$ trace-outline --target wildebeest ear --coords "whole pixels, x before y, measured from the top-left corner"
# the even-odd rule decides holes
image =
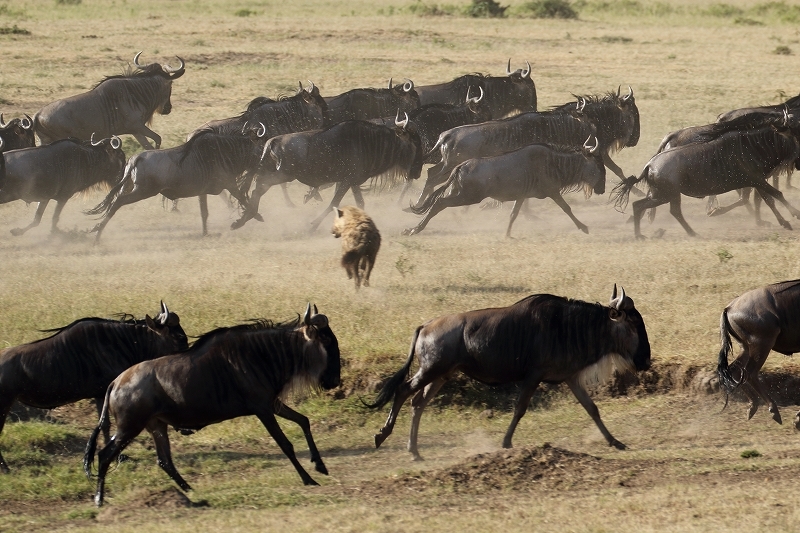
[[[172,327],[176,326],[180,324],[180,320],[179,316],[175,313],[174,312],[170,312],[167,319],[167,325]]]
[[[160,328],[160,327],[149,315],[145,315],[145,323],[148,328],[156,332],[159,332]]]
[[[612,321],[619,322],[624,321],[626,317],[625,311],[620,311],[613,307],[609,307],[609,317]]]

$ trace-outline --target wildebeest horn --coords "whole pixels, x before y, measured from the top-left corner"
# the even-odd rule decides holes
[[[506,75],[511,75],[510,65],[511,59],[509,58],[506,71]]]
[[[621,85],[619,85],[618,88],[617,97],[619,97],[621,93]]]
[[[33,120],[29,115],[25,114],[26,119],[22,120],[21,124],[24,129],[29,129],[31,128],[33,124]]]
[[[134,57],[133,61],[135,66],[139,69],[143,69],[144,67],[145,66],[140,65],[138,61],[139,58],[143,52],[141,51],[139,51]]]
[[[405,121],[400,121],[399,118],[399,108],[395,120],[395,124],[397,127],[401,127],[404,131],[409,120],[409,118],[407,112],[404,112],[405,117]]]
[[[96,146],[102,142],[102,140],[97,142],[94,142],[94,137],[95,133],[94,132],[91,134],[90,141],[90,142],[92,146]]]
[[[162,325],[166,325],[167,323],[168,317],[169,315],[169,311],[166,305],[162,299],[161,304],[161,314],[160,321]]]
[[[624,98],[623,96],[623,101],[627,101],[633,97],[633,91],[631,86],[629,86],[629,93]]]
[[[115,135],[111,137],[110,143],[111,147],[115,150],[120,148],[121,146],[121,142],[120,138]]]
[[[266,133],[266,128],[263,122],[259,122],[260,127],[256,134],[258,138],[262,138]]]
[[[299,80],[299,85],[298,94],[304,91],[304,89],[301,82]]]
[[[783,113],[784,122],[783,123],[784,126],[788,126],[789,120],[788,106],[784,106]]]
[[[310,302],[309,302],[306,310],[303,317],[303,323],[306,325],[310,325],[311,313],[311,306]]]
[[[3,119],[3,115],[4,114],[0,113],[0,127],[5,127],[6,125]]]
[[[315,87],[313,82],[311,80],[307,80],[310,85],[310,89],[307,89],[307,92],[312,93]]]
[[[590,135],[585,142],[583,146],[583,147],[591,153],[594,153],[597,149],[599,145],[599,141],[595,136],[595,144],[594,146],[590,146],[590,142],[593,136],[591,135]]]
[[[613,302],[617,297],[617,287],[616,283],[615,283],[613,288],[611,300]]]
[[[531,67],[528,61],[526,61],[526,66],[527,66],[526,70],[522,72],[521,76],[523,79],[527,79],[530,76],[531,72]]]
[[[406,79],[406,83],[404,83],[403,88],[404,92],[409,92],[414,89],[414,85],[413,81],[407,78],[404,79]]]
[[[4,143],[3,139],[0,136],[0,150],[2,150]]]
[[[626,297],[624,289],[624,287],[621,287],[621,292],[618,301],[615,306],[617,310],[622,310],[622,306]]]
[[[584,109],[586,104],[586,99],[580,96],[579,96],[577,100],[577,104],[576,104],[578,113],[579,112],[583,112]]]
[[[183,59],[178,56],[176,56],[180,62],[180,66],[177,68],[173,68],[168,65],[163,66],[164,70],[169,74],[171,74],[170,79],[176,79],[183,75],[185,71],[185,63]]]
[[[392,89],[392,77],[390,77],[388,84],[388,89]]]

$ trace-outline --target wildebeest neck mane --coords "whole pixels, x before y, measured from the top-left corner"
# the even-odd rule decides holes
[[[220,327],[200,335],[192,345],[190,350],[194,351],[202,349],[208,344],[217,338],[226,334],[231,333],[253,332],[276,333],[291,332],[300,324],[300,316],[283,322],[276,322],[266,319],[252,319],[245,323],[232,326]]]
[[[711,124],[698,133],[695,142],[708,142],[718,138],[729,132],[753,130],[779,124],[783,122],[783,118],[771,113],[750,113],[738,117],[728,121]]]
[[[184,144],[179,161],[181,165],[191,154],[199,158],[198,172],[209,172],[216,168],[221,168],[239,173],[256,163],[257,156],[254,150],[254,144],[250,137],[234,134],[220,134],[211,129],[203,129]],[[194,148],[197,143],[208,143],[210,147]]]
[[[153,63],[141,69],[134,69],[131,67],[127,67],[122,74],[106,76],[93,87],[93,89],[110,80],[121,79],[131,80],[148,78],[160,75],[165,78],[170,79],[169,73],[168,75],[159,64]]]

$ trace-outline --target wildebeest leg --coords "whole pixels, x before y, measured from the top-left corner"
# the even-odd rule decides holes
[[[27,227],[23,228],[15,228],[11,230],[11,234],[15,236],[20,236],[30,229],[39,225],[49,200],[44,200],[38,204],[34,219]]]
[[[179,486],[184,491],[192,490],[189,484],[180,475],[174,465],[172,460],[168,435],[168,427],[166,423],[158,420],[153,420],[147,425],[146,429],[150,433],[154,440],[158,459],[158,464]]]
[[[202,224],[202,235],[205,236],[208,234],[207,229],[208,207],[207,204],[207,194],[202,194],[198,196],[199,201]]]
[[[380,446],[392,432],[399,412],[405,402],[411,395],[415,394],[426,386],[439,376],[424,376],[419,369],[418,371],[410,381],[405,381],[398,386],[395,392],[393,404],[386,421],[384,425],[374,437],[376,448]]]
[[[316,230],[324,218],[332,212],[332,207],[340,205],[340,203],[347,191],[351,186],[344,182],[338,182],[332,199],[328,207],[315,219],[311,223],[311,227],[310,231],[312,232]],[[353,186],[353,193],[356,197],[355,189],[357,188]],[[361,199],[363,206],[363,196]],[[355,198],[358,202],[358,197]],[[360,190],[358,194],[360,195]]]
[[[777,209],[774,200],[770,195],[767,195],[762,197],[764,201],[770,208],[773,213],[781,226],[789,230],[793,230],[791,224],[786,220],[785,220]],[[756,218],[758,223],[760,220],[760,205],[756,204],[759,209],[756,210],[758,214]],[[757,196],[761,197],[760,191]]]
[[[0,403],[0,425],[0,436],[4,427],[5,422],[10,411],[11,406],[13,403],[13,398],[1,398]],[[10,472],[8,466],[3,457],[1,452],[0,454],[0,473],[4,474],[8,474]]]
[[[51,227],[51,233],[58,233],[59,231],[57,227],[58,222],[60,218],[61,211],[62,211],[68,199],[63,201],[58,201],[52,218]]]
[[[746,352],[749,355],[744,366],[743,375],[748,378],[745,384],[745,392],[747,395],[746,387],[751,387],[757,396],[769,405],[769,412],[772,413],[772,417],[777,423],[782,424],[782,419],[777,404],[769,395],[764,388],[759,378],[759,372],[765,361],[773,344],[769,344],[765,342],[758,345],[746,347],[742,355],[744,357]],[[748,419],[752,418],[758,407],[757,399],[748,394],[751,401],[750,410],[748,414]]]
[[[154,196],[159,191],[149,191],[143,188],[134,186],[134,188],[128,193],[121,194],[114,199],[113,203],[101,220],[91,231],[96,233],[96,242],[99,242],[100,237],[103,230],[110,220],[119,209],[124,206]]]
[[[359,209],[363,209],[365,205],[363,195],[361,191],[360,186],[352,186],[350,189],[354,197],[356,204]]]
[[[424,409],[441,388],[447,382],[447,377],[440,377],[431,382],[423,389],[418,391],[411,402],[412,410],[412,417],[411,426],[408,443],[408,451],[412,454],[415,461],[423,460],[418,451],[418,433],[420,420]]]
[[[624,444],[614,438],[607,429],[600,418],[599,411],[597,407],[579,381],[578,374],[568,380],[567,383],[573,393],[592,419],[607,441],[609,445],[621,450],[627,448]]]
[[[138,431],[129,431],[121,430],[118,424],[117,432],[111,439],[109,443],[98,453],[98,470],[97,477],[98,479],[95,497],[95,503],[98,507],[103,505],[105,477],[111,464],[119,455],[126,446],[140,433],[143,428],[139,427]]]
[[[306,416],[293,410],[281,402],[278,402],[275,414],[283,418],[294,422],[302,429],[308,445],[311,457],[311,461],[315,464],[315,469],[319,472],[328,475],[328,471],[322,460],[313,438],[311,431],[309,420]]]
[[[520,210],[526,199],[517,199],[515,202],[510,215],[508,228],[507,226],[506,238],[510,238],[510,234],[511,228],[518,215]]]
[[[642,218],[644,213],[647,209],[654,208],[667,202],[669,200],[663,199],[654,199],[651,197],[647,197],[633,202],[633,217],[635,236],[638,239],[644,239],[644,237],[641,233],[640,227]]]
[[[625,181],[626,177],[622,170],[610,157],[607,151],[603,151],[602,156],[603,162],[605,166],[615,174],[622,180]]]
[[[567,202],[563,198],[560,194],[558,194],[551,197],[555,202],[570,218],[581,231],[587,234],[589,233],[588,227],[580,222],[573,214],[571,209]]]
[[[687,233],[691,236],[696,236],[696,234],[688,224],[684,218],[682,214],[681,207],[681,197],[679,193],[677,196],[670,201],[670,212],[675,219],[680,223]]]
[[[266,410],[262,410],[257,416],[269,433],[292,463],[298,473],[303,481],[304,485],[318,485],[303,468],[297,459],[292,445],[279,426],[274,414],[270,411]]]
[[[534,381],[523,384],[517,401],[512,419],[503,440],[502,448],[512,448],[512,439],[516,428],[520,420],[526,412],[532,397],[539,384],[539,380],[534,380]]]
[[[744,194],[744,189],[737,191],[740,199],[727,206],[713,206],[711,202],[712,197],[715,201],[717,196],[709,196],[709,202],[707,206],[707,216],[718,216],[726,213],[740,206],[746,206],[752,213],[752,208],[749,204],[749,193],[746,197]]]
[[[443,167],[443,162],[440,162],[427,170],[427,178],[422,190],[414,206],[415,208],[421,205],[426,198],[433,192],[436,186],[444,182],[448,175],[442,173]],[[404,211],[411,211],[407,207]]]
[[[753,186],[761,193],[762,198],[766,201],[767,196],[771,196],[783,204],[795,218],[800,218],[800,210],[798,210],[787,202],[782,192],[771,186],[765,181],[760,181]]]
[[[240,218],[231,224],[231,229],[237,229],[243,226],[248,221],[253,218],[260,221],[264,220],[258,212],[259,208],[260,199],[271,187],[273,183],[267,183],[262,179],[257,179],[256,184],[248,201],[245,203],[246,207]],[[239,191],[243,194],[246,194],[246,191]]]
[[[140,132],[133,134],[135,138],[145,150],[152,150],[153,147],[148,140],[148,137],[154,140],[156,150],[160,148],[162,140],[160,136],[144,125],[140,125]]]
[[[410,189],[411,189],[413,180],[407,179],[405,182],[398,199],[398,204],[402,204],[402,201],[405,196]]]
[[[283,193],[284,199],[286,206],[292,208],[296,207],[296,205],[294,204],[289,196],[288,191],[288,187],[287,183],[283,183],[280,185]]]

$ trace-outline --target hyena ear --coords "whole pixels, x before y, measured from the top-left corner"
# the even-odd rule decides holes
[[[343,212],[342,210],[335,206],[332,207],[332,208],[335,214],[335,216],[337,219],[342,217],[344,213]]]

